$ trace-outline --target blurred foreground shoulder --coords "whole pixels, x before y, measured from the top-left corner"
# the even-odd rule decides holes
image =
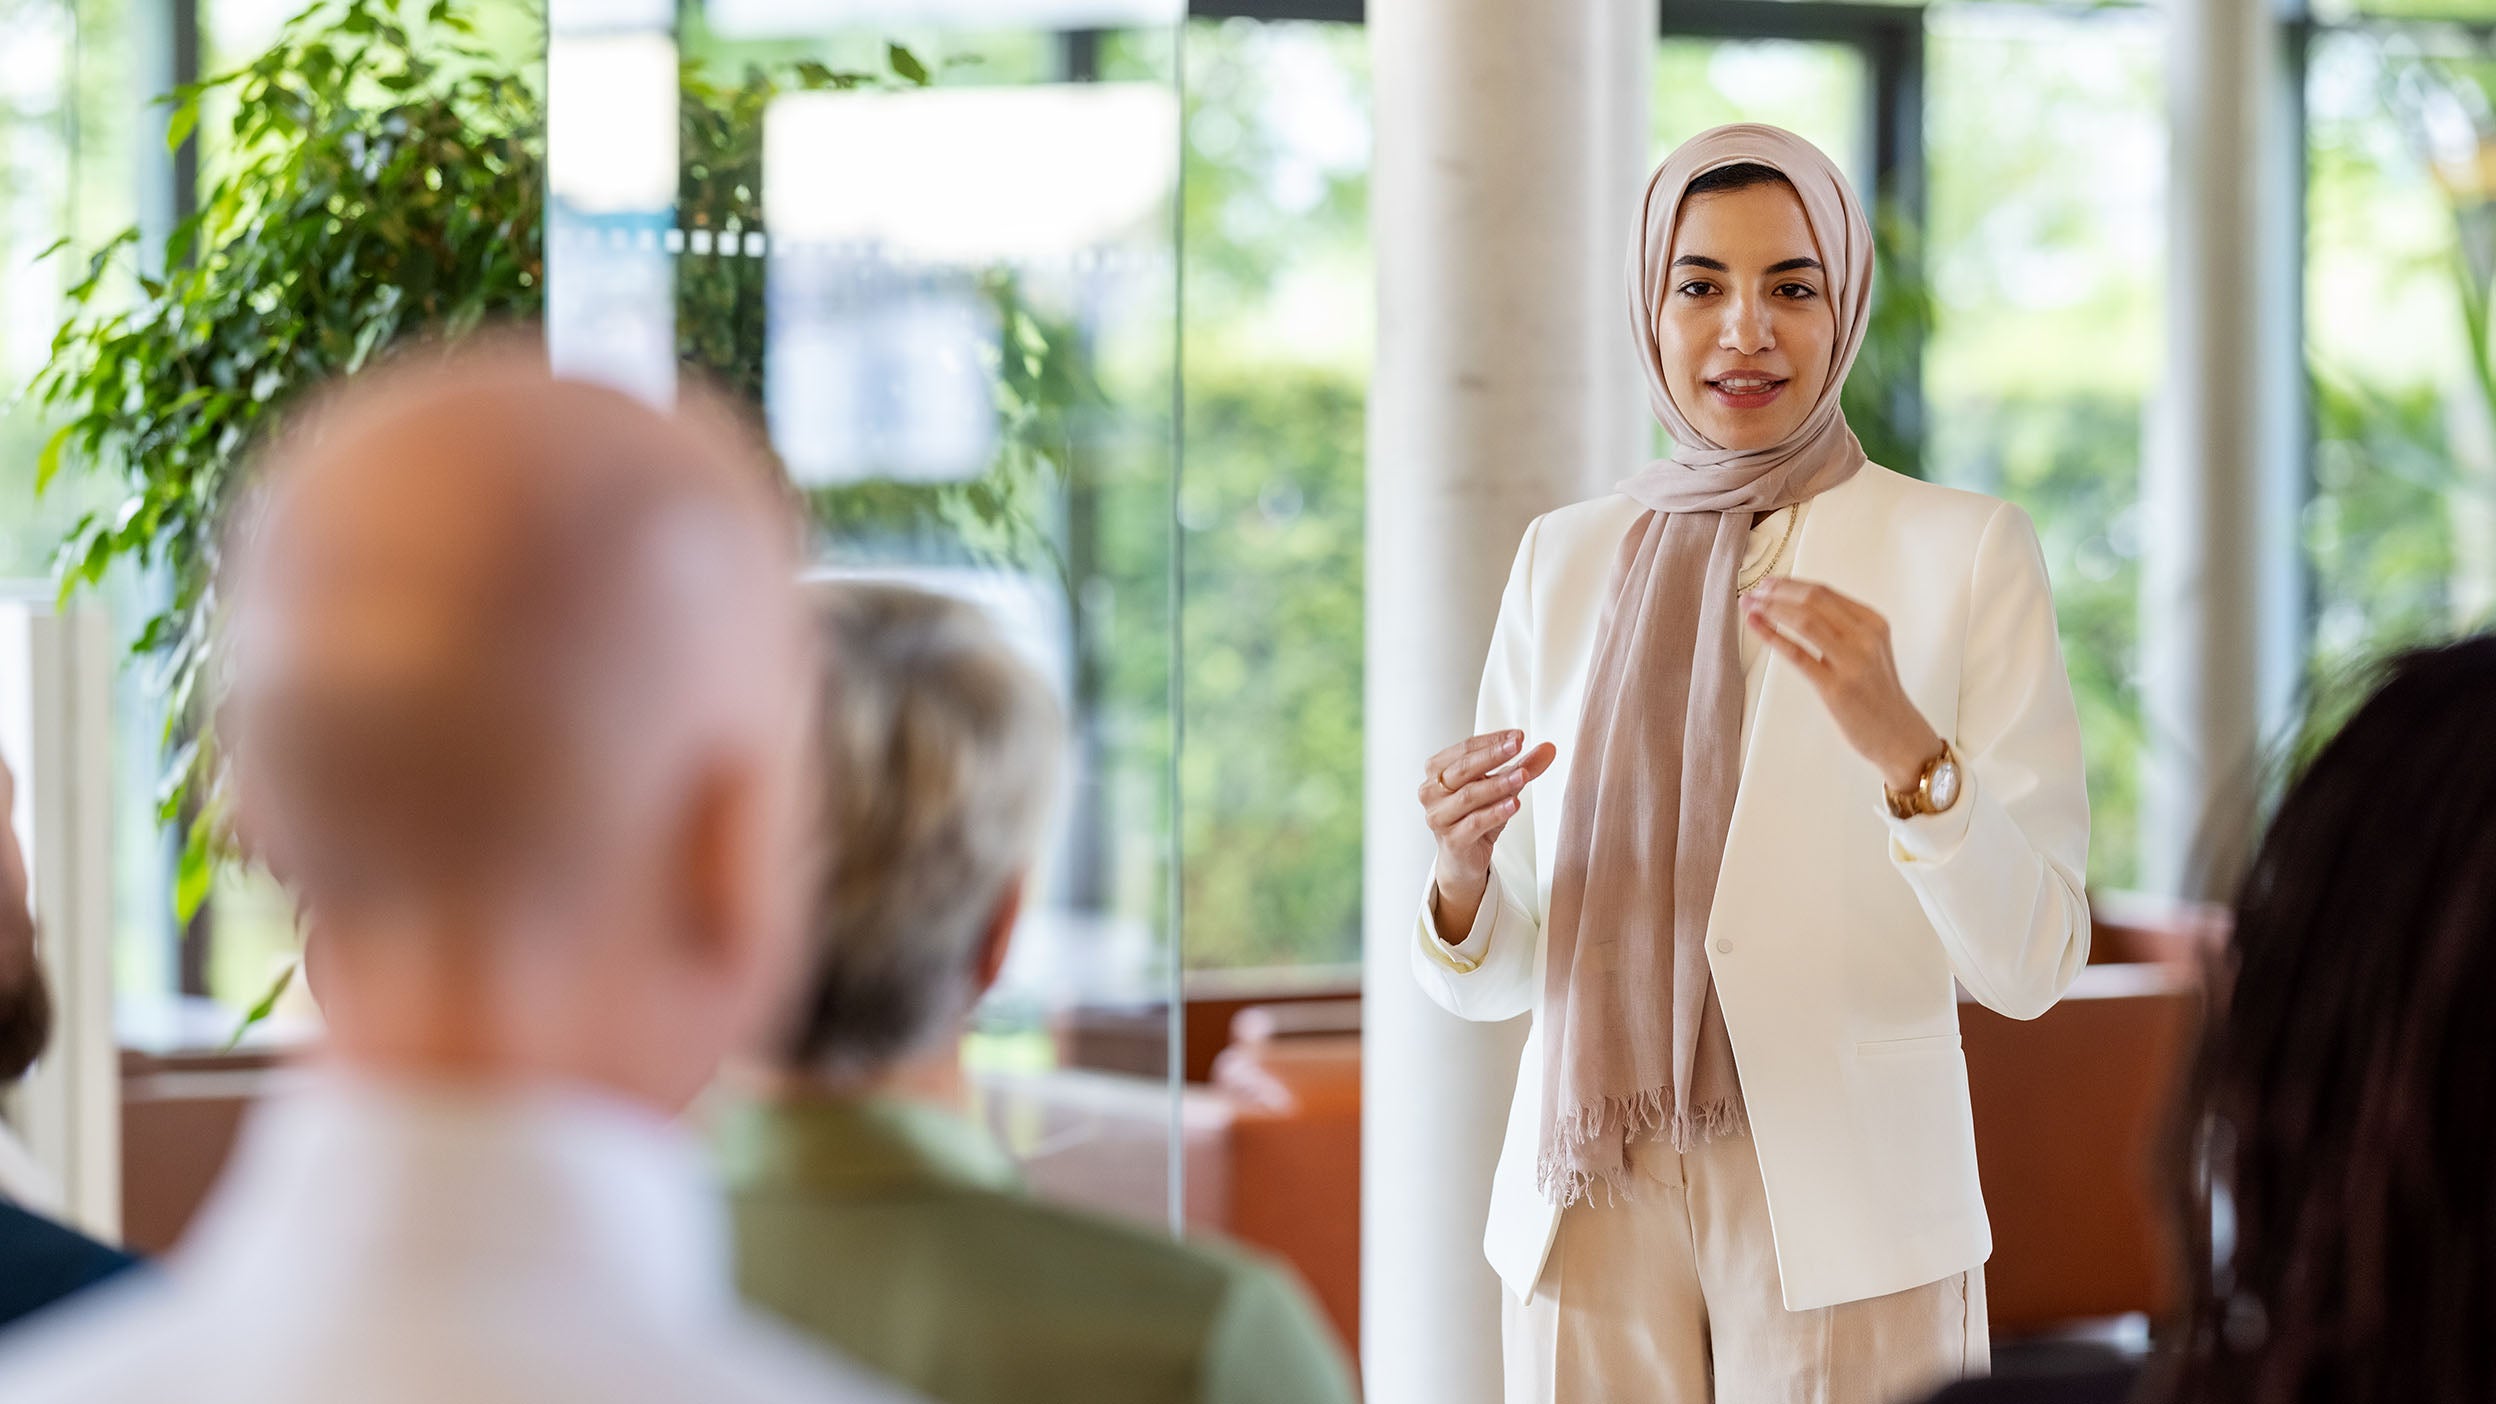
[[[137,1265],[135,1258],[66,1226],[0,1201],[0,1327],[6,1327],[99,1284]]]
[[[1204,1399],[1207,1404],[1352,1404],[1358,1395],[1326,1322],[1319,1315],[1305,1290],[1283,1269],[1238,1249],[1204,1249],[1222,1265],[1228,1283],[1208,1346]]]

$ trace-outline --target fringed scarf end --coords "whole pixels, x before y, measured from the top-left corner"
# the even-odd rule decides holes
[[[1671,1110],[1671,1089],[1661,1086],[1625,1096],[1609,1096],[1559,1116],[1550,1141],[1537,1158],[1537,1185],[1544,1196],[1563,1208],[1591,1200],[1596,1186],[1601,1185],[1608,1205],[1633,1197],[1627,1147],[1651,1138],[1666,1141],[1681,1154],[1704,1142],[1726,1136],[1746,1136],[1749,1131],[1746,1107],[1739,1097],[1730,1097],[1686,1113]],[[1609,1151],[1598,1165],[1596,1150]]]
[[[1697,1145],[1720,1137],[1749,1135],[1746,1107],[1739,1098],[1728,1098],[1688,1114],[1674,1116],[1669,1137],[1677,1152],[1687,1153]]]

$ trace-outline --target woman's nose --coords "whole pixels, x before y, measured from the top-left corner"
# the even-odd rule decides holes
[[[1751,297],[1735,296],[1725,300],[1719,339],[1720,348],[1746,355],[1759,353],[1773,347],[1774,341],[1767,309],[1762,301]]]

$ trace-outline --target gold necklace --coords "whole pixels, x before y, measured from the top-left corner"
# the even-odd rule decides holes
[[[1762,568],[1745,580],[1738,580],[1737,596],[1748,593],[1777,569],[1799,525],[1802,507],[1798,504],[1791,508],[1787,527],[1780,537],[1772,555]]]

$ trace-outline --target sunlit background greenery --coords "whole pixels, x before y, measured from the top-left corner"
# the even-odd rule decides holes
[[[1367,221],[1370,58],[1358,25],[1231,19],[1193,20],[1185,38],[1184,467],[1175,502],[1183,649],[1177,813],[1189,967],[1349,962],[1360,930],[1363,423],[1372,309]],[[1922,351],[1921,472],[2018,500],[2042,529],[2083,718],[2096,823],[2091,881],[2117,889],[2138,879],[2140,463],[2160,392],[2167,185],[2161,18],[2147,6],[1993,2],[1926,8],[1925,201],[1920,243],[1932,332]],[[2488,183],[2496,52],[2483,30],[2416,19],[2388,22],[2326,12],[2308,50],[2306,340],[2312,379],[2312,498],[2304,513],[2311,672],[2325,680],[2387,646],[2482,623],[2496,597],[2496,387],[2487,367],[2486,291],[2496,271],[2496,213]],[[32,257],[64,234],[87,246],[134,217],[135,170],[149,155],[125,44],[128,0],[0,0],[0,380],[19,385],[41,362],[69,265]],[[1657,152],[1710,123],[1745,116],[1781,121],[1841,152],[1862,180],[1872,77],[1862,51],[1835,43],[1676,37],[1657,41],[1653,95]],[[0,417],[0,576],[44,574],[52,541],[86,504],[72,492],[35,502],[28,481],[47,427],[22,409]],[[123,849],[124,983],[161,987],[169,979],[160,848],[147,832],[143,777],[133,779]],[[205,0],[209,66],[249,56],[283,15],[263,0]],[[244,999],[264,981],[270,950],[220,949],[211,990]],[[1168,659],[1141,654],[1112,662],[1103,686],[1144,699],[1166,684]],[[1154,72],[1167,58],[1109,38],[1099,53],[1104,77]],[[1040,42],[996,46],[997,71],[1047,65],[1054,51]],[[2489,0],[2405,1],[2397,9],[2496,19]],[[536,61],[532,23],[516,17],[497,38],[518,65]],[[1119,557],[1141,582],[1168,561],[1147,541]],[[153,773],[142,727],[123,757],[134,778]],[[133,603],[147,581],[115,585]]]

